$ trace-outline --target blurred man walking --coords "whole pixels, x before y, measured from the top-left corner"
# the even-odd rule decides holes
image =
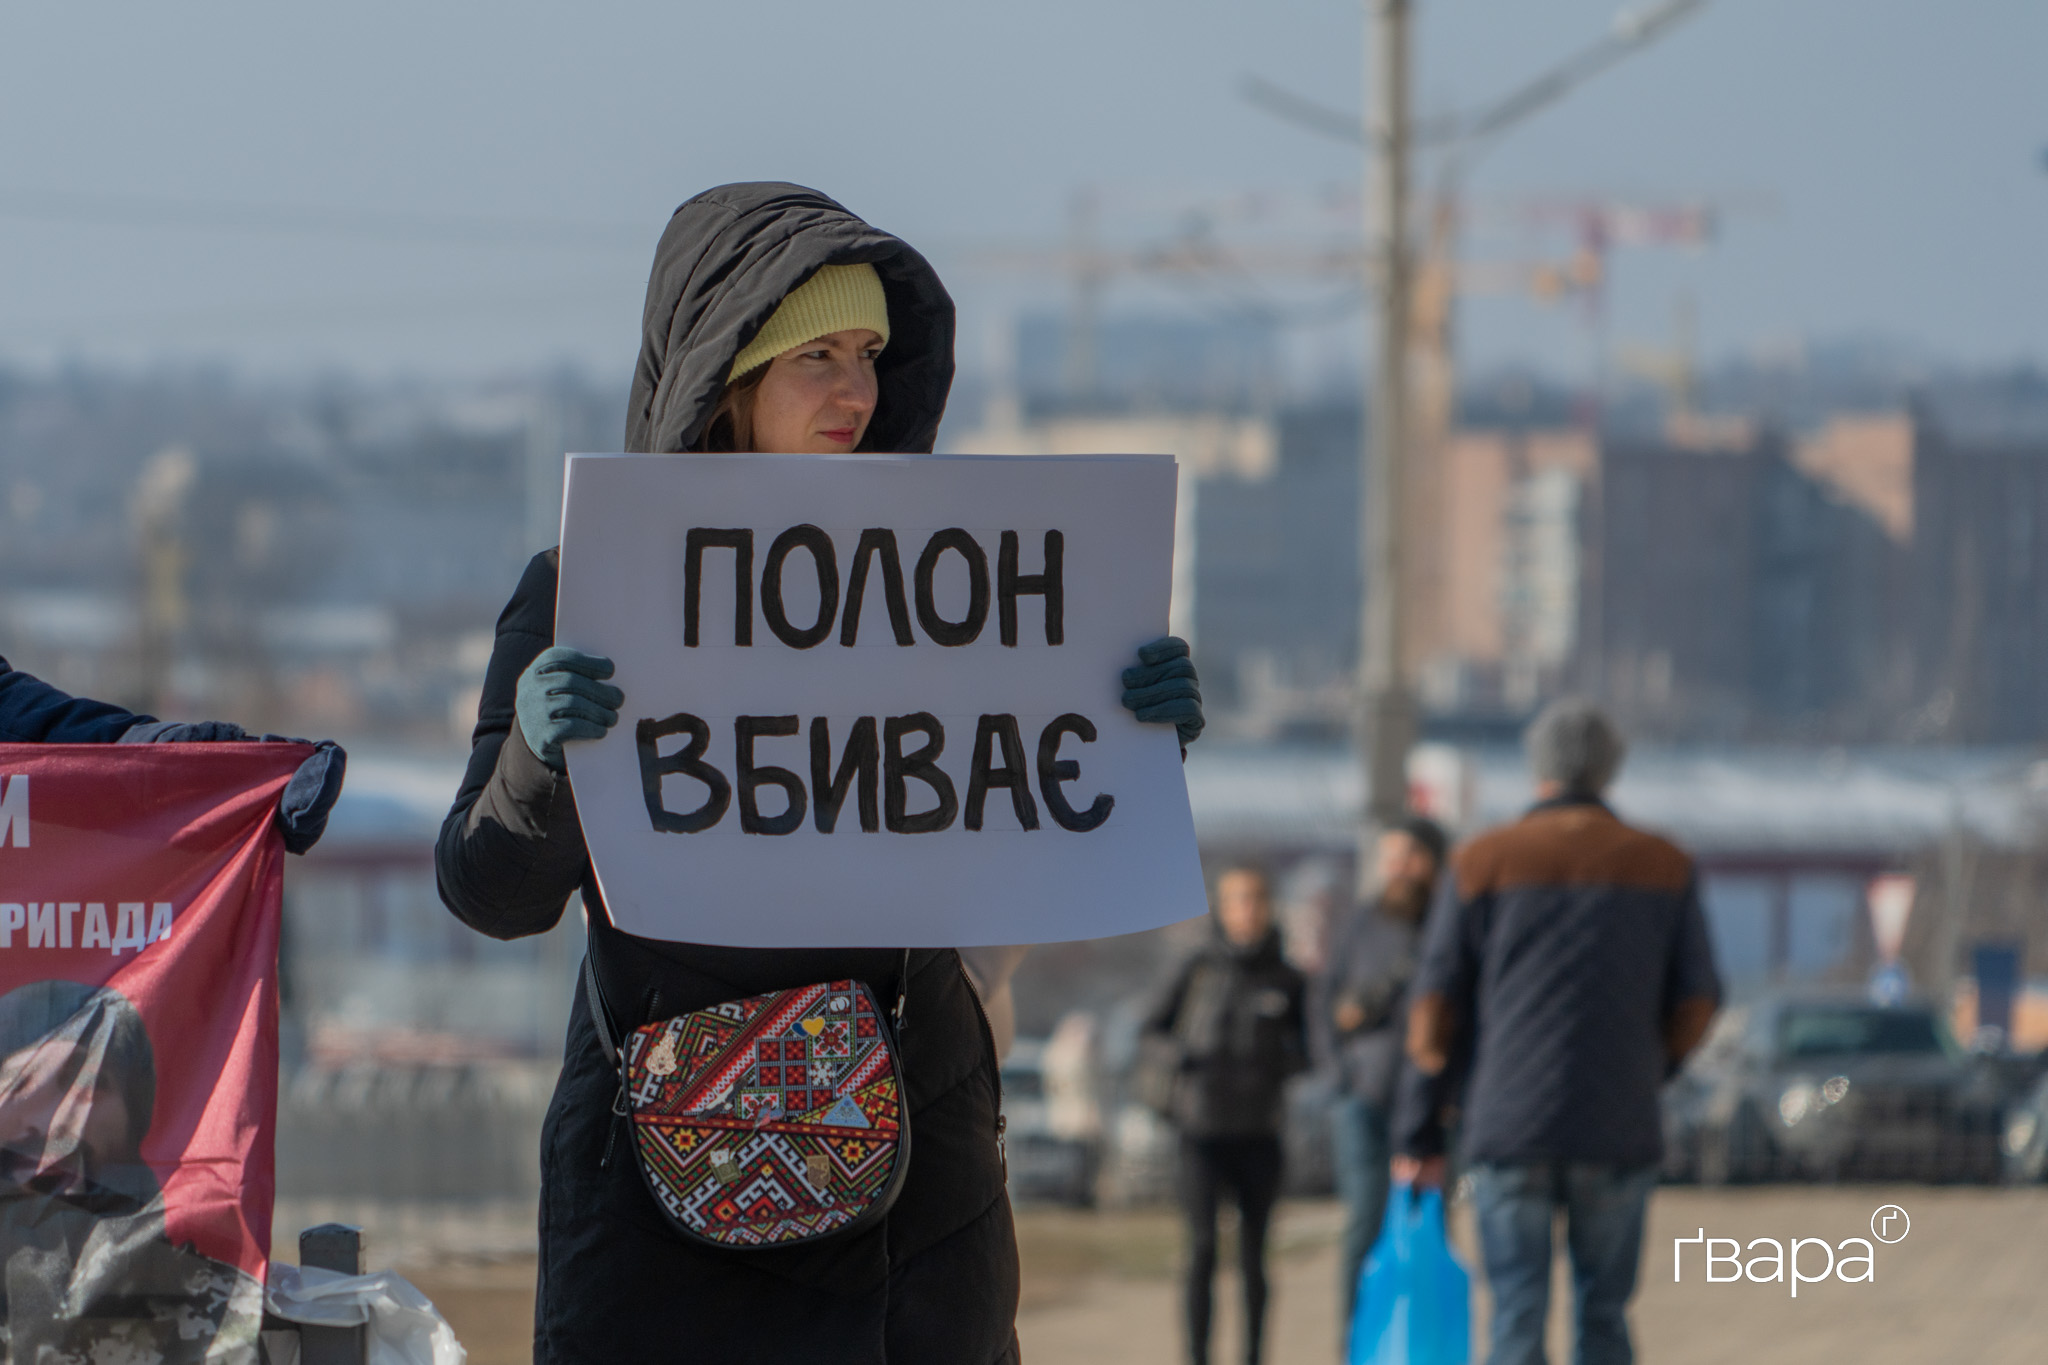
[[[1543,1365],[1554,1214],[1565,1212],[1576,1309],[1575,1360],[1581,1365],[1628,1365],[1633,1359],[1625,1309],[1635,1287],[1645,1210],[1662,1155],[1658,1089],[1703,1037],[1721,995],[1691,862],[1675,845],[1622,823],[1601,799],[1623,759],[1623,742],[1607,717],[1588,701],[1564,700],[1547,707],[1525,739],[1540,800],[1522,819],[1462,846],[1426,933],[1408,1025],[1407,1050],[1415,1068],[1397,1107],[1395,1179],[1430,1183],[1442,1180],[1445,1112],[1455,1102],[1453,1078],[1465,1075],[1459,1148],[1471,1171],[1485,1269],[1494,1304],[1489,1365]]]
[[[1338,1192],[1345,1205],[1345,1226],[1339,1263],[1340,1345],[1348,1342],[1362,1267],[1380,1230],[1388,1196],[1390,1111],[1403,1062],[1404,1000],[1416,963],[1426,917],[1448,846],[1444,830],[1428,818],[1413,816],[1382,833],[1377,842],[1373,900],[1356,907],[1338,926],[1316,990],[1313,1017],[1318,1059],[1331,1075],[1334,1097],[1331,1113],[1333,1159]]]
[[[1180,1134],[1178,1192],[1190,1233],[1185,1306],[1188,1358],[1196,1365],[1208,1365],[1219,1204],[1227,1191],[1238,1205],[1240,1270],[1245,1299],[1245,1362],[1259,1365],[1267,1292],[1264,1242],[1281,1185],[1284,1080],[1306,1067],[1304,978],[1283,960],[1265,875],[1254,868],[1238,867],[1225,871],[1216,881],[1214,938],[1184,965],[1146,1023],[1146,1033],[1169,1046],[1178,1059],[1169,1112]]]

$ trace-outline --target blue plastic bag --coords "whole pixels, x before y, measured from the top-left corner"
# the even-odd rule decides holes
[[[1402,1185],[1393,1190],[1380,1236],[1364,1266],[1349,1347],[1348,1365],[1468,1365],[1470,1346],[1469,1276],[1448,1248],[1441,1191]]]

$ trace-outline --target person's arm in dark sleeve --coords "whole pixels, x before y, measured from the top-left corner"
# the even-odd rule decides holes
[[[1319,1070],[1333,1071],[1339,1066],[1339,1055],[1334,1025],[1331,1017],[1333,993],[1336,985],[1328,968],[1314,976],[1309,983],[1305,1003],[1307,1014],[1306,1034],[1310,1063]]]
[[[1667,1075],[1675,1075],[1706,1035],[1721,1001],[1721,986],[1714,960],[1711,941],[1695,881],[1689,882],[1684,893],[1665,982],[1663,1022]]]
[[[131,727],[155,722],[153,717],[137,714],[110,703],[74,697],[45,682],[13,668],[0,658],[0,743],[109,743],[118,741]]]
[[[1343,1033],[1338,1029],[1335,1017],[1340,999],[1350,975],[1348,965],[1356,953],[1355,941],[1370,907],[1351,906],[1348,912],[1338,917],[1328,947],[1324,965],[1311,981],[1307,997],[1308,1031],[1311,1060],[1319,1067],[1341,1074]]]
[[[0,658],[0,742],[55,743],[96,743],[233,742],[251,739],[240,726],[225,722],[163,722],[109,703],[74,697],[10,666]],[[307,853],[325,832],[330,813],[341,794],[347,754],[331,741],[312,742],[265,734],[262,741],[311,744],[315,752],[300,765],[280,798],[275,819],[288,852]]]
[[[1308,1022],[1308,1006],[1309,990],[1306,978],[1297,974],[1288,988],[1288,1012],[1286,1018],[1286,1051],[1285,1074],[1291,1076],[1307,1070],[1310,1064],[1310,1042]]]
[[[1379,949],[1370,953],[1355,951],[1343,966],[1345,974],[1334,995],[1331,1010],[1344,1012],[1353,1023],[1350,1029],[1336,1028],[1340,1038],[1385,1027],[1400,1009],[1416,970],[1416,956],[1400,947],[1393,933],[1364,938],[1360,945]]]
[[[1163,988],[1157,992],[1143,1019],[1141,1033],[1149,1035],[1170,1035],[1176,1028],[1184,999],[1197,959],[1191,958],[1179,967]]]
[[[538,655],[551,646],[558,574],[553,552],[534,557],[501,617],[482,693],[470,761],[462,785],[437,841],[435,862],[440,898],[463,922],[494,938],[510,939],[541,933],[553,927],[587,873],[588,860],[568,776],[546,766],[529,748],[515,719],[518,679]]]
[[[1459,893],[1455,870],[1444,879],[1425,927],[1423,948],[1408,998],[1405,1050],[1407,1064],[1398,1083],[1391,1137],[1395,1152],[1418,1159],[1443,1155],[1446,1144],[1444,1116],[1455,1104],[1464,1069],[1451,1064],[1471,1039],[1483,898],[1467,902]]]
[[[1423,945],[1409,997],[1405,1050],[1410,1061],[1425,1075],[1435,1076],[1444,1072],[1459,1035],[1470,1027],[1479,963],[1478,922],[1483,911],[1482,897],[1468,902],[1460,895],[1455,874],[1445,878],[1425,927]]]
[[[1442,1076],[1427,1076],[1405,1060],[1399,1067],[1390,1123],[1391,1148],[1396,1156],[1425,1160],[1446,1155],[1448,1144],[1448,1128],[1444,1120],[1447,1099]]]

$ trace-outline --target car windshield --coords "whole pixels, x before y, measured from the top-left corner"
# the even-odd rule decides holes
[[[1792,1057],[1831,1054],[1895,1054],[1945,1051],[1935,1017],[1923,1011],[1847,1006],[1798,1008],[1782,1015],[1779,1025],[1779,1049],[1782,1055]]]

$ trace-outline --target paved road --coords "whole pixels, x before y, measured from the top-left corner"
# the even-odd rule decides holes
[[[2048,1361],[2048,1189],[2015,1191],[1916,1187],[1778,1188],[1725,1192],[1661,1189],[1653,1203],[1634,1322],[1639,1359],[1649,1365],[1849,1365],[1999,1365]],[[1158,1256],[1137,1253],[1124,1273],[1071,1274],[1071,1250],[1037,1283],[1019,1323],[1027,1360],[1065,1365],[1175,1365],[1182,1360],[1174,1285],[1145,1271]],[[1702,1249],[1688,1245],[1680,1283],[1672,1282],[1673,1237],[1698,1234],[1742,1239],[1868,1238],[1871,1213],[1888,1202],[1910,1214],[1911,1232],[1897,1245],[1876,1247],[1875,1283],[1802,1285],[1795,1301],[1786,1284],[1706,1283]],[[1268,1362],[1316,1365],[1335,1360],[1334,1208],[1306,1203],[1284,1211]],[[1550,1336],[1552,1361],[1569,1360],[1563,1258],[1559,1261]],[[1239,1359],[1236,1314],[1225,1313],[1214,1357],[1220,1363]],[[1043,1242],[1059,1215],[1031,1213],[1024,1220],[1027,1256],[1035,1234]],[[1486,1308],[1482,1279],[1475,1275],[1475,1342],[1483,1342]],[[1460,1217],[1457,1234],[1468,1264],[1473,1262],[1470,1219]],[[1808,1246],[1801,1268],[1815,1274],[1823,1253]],[[1142,1242],[1170,1233],[1171,1225],[1146,1214],[1154,1229]],[[1225,1275],[1218,1294],[1229,1305],[1236,1281]],[[1070,1219],[1058,1224],[1066,1243],[1077,1237]]]
[[[1887,1186],[1765,1189],[1722,1192],[1665,1188],[1654,1201],[1634,1317],[1640,1360],[1649,1365],[2035,1365],[2048,1360],[2048,1189],[2000,1190]],[[1019,1331],[1032,1365],[1178,1365],[1182,1356],[1174,1280],[1180,1233],[1165,1211],[1089,1214],[1027,1208],[1018,1217],[1027,1278]],[[1785,1284],[1706,1283],[1701,1248],[1687,1245],[1680,1283],[1672,1282],[1673,1237],[1697,1234],[1741,1240],[1868,1237],[1871,1213],[1885,1203],[1904,1207],[1912,1226],[1903,1242],[1877,1248],[1875,1283],[1802,1285],[1796,1301]],[[1335,1359],[1335,1206],[1314,1202],[1288,1205],[1278,1224],[1270,1365],[1326,1365]],[[532,1261],[520,1259],[410,1267],[409,1273],[442,1306],[478,1365],[524,1365],[530,1358]],[[1238,1360],[1234,1277],[1219,1279],[1218,1365]],[[1551,1327],[1553,1362],[1568,1361],[1561,1257]],[[1484,1341],[1485,1294],[1475,1275],[1475,1341]],[[1469,1220],[1460,1216],[1455,1232],[1472,1262]],[[1801,1267],[1812,1274],[1822,1253],[1807,1247]]]

